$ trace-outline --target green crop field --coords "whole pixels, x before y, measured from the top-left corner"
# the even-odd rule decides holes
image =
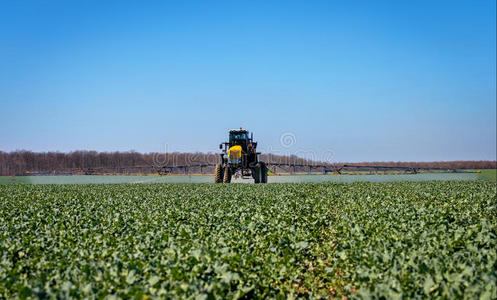
[[[496,183],[491,181],[432,182],[270,184],[266,185],[158,184],[74,185],[0,185],[0,298],[103,298],[109,295],[125,298],[196,298],[201,299],[224,298],[360,297],[413,298],[468,298],[497,299],[497,214]]]

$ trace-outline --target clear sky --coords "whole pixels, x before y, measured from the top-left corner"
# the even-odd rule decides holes
[[[156,1],[0,1],[0,150],[67,151],[76,150],[162,152],[167,143],[169,151],[218,151],[217,146],[227,138],[227,129],[242,126],[253,131],[262,151],[315,157],[333,161],[415,161],[496,159],[496,1]],[[290,147],[282,147],[281,135],[294,139]]]

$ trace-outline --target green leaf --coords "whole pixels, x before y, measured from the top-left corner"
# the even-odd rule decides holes
[[[160,277],[158,276],[151,276],[148,281],[148,283],[152,286],[153,286],[158,282],[160,281]]]
[[[431,290],[433,287],[435,283],[430,275],[427,275],[427,277],[425,279],[423,286],[424,293],[427,295],[430,294]]]
[[[136,271],[132,270],[129,272],[128,273],[126,277],[126,283],[131,284],[133,284],[134,283],[136,279],[135,272]]]

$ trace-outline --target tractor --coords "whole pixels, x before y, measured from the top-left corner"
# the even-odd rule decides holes
[[[229,141],[220,144],[218,149],[222,150],[221,157],[221,164],[216,164],[215,169],[215,183],[230,183],[233,175],[239,175],[243,178],[253,178],[255,183],[267,183],[267,168],[264,162],[259,161],[260,152],[256,152],[257,144],[258,143],[253,141],[253,134],[249,135],[248,131],[241,128],[240,129],[230,130],[229,133]]]

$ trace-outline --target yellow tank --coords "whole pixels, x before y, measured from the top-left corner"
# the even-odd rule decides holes
[[[228,157],[231,159],[240,159],[242,156],[242,147],[238,145],[236,145],[231,147],[230,147],[228,151]]]

